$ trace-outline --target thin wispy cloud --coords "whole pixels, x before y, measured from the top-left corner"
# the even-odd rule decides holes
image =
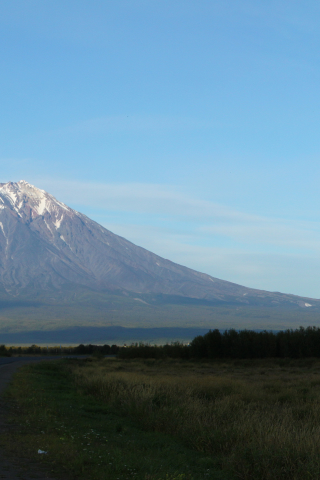
[[[242,249],[261,248],[266,245],[278,247],[279,251],[290,249],[302,250],[307,253],[320,251],[320,225],[316,222],[296,220],[276,217],[272,218],[235,210],[224,205],[201,199],[184,192],[182,188],[167,185],[149,184],[107,184],[45,180],[41,182],[46,189],[53,192],[61,199],[84,210],[88,207],[97,209],[101,211],[137,214],[154,217],[174,223],[179,232],[179,223],[184,224],[183,231],[188,231],[189,238],[197,242],[202,241],[216,243],[219,238],[223,240],[227,238],[242,245]],[[175,230],[174,226],[170,225],[171,231]]]
[[[108,210],[160,214],[177,215],[193,219],[206,218],[219,218],[222,220],[236,220],[237,218],[242,220],[253,221],[260,219],[261,217],[247,213],[237,211],[220,204],[205,200],[200,199],[185,193],[181,187],[168,185],[140,183],[108,184],[45,179],[41,179],[40,181],[44,188],[50,189],[67,200],[80,205],[100,208]]]
[[[49,137],[71,135],[99,135],[109,133],[127,133],[154,132],[158,133],[172,131],[179,131],[203,129],[210,129],[222,126],[221,121],[206,121],[199,119],[190,117],[178,116],[152,115],[129,114],[110,115],[86,120],[42,133],[42,135]]]
[[[261,217],[253,222],[244,221],[240,223],[208,226],[200,227],[204,234],[221,235],[253,244],[266,245],[266,244],[273,245],[286,249],[294,248],[295,249],[302,249],[320,253],[320,226],[314,222],[307,222],[303,223],[298,221],[291,221],[283,219],[273,219]]]
[[[305,251],[298,253],[291,253],[288,248],[284,251],[267,252],[261,245],[255,250],[247,244],[240,246],[234,244],[216,245],[214,241],[206,245],[200,244],[196,232],[186,233],[158,227],[132,224],[122,224],[105,222],[105,227],[137,244],[166,258],[199,271],[210,274],[215,277],[250,287],[264,290],[279,291],[312,297],[320,298],[320,292],[317,272],[320,268],[320,258],[316,259]],[[310,290],[310,283],[314,283],[314,288]],[[287,286],[284,291],[283,287],[284,282]]]

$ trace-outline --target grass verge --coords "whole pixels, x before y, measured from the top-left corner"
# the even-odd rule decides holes
[[[11,420],[17,427],[7,435],[0,434],[0,440],[7,450],[8,454],[18,458],[22,451],[24,457],[40,462],[45,469],[53,475],[72,479],[109,480],[125,480],[134,478],[141,480],[200,480],[205,479],[226,480],[232,477],[227,471],[221,473],[219,459],[186,447],[179,440],[160,432],[143,430],[140,420],[129,416],[114,403],[109,403],[85,393],[83,388],[75,383],[74,365],[85,364],[74,360],[46,362],[22,367],[16,374],[6,394],[10,409]],[[38,449],[48,453],[39,454]],[[94,367],[94,361],[89,366]]]
[[[187,446],[202,453],[208,459],[218,459],[224,472],[232,471],[236,478],[247,480],[320,480],[320,359],[293,359],[239,360],[201,362],[150,359],[93,363],[87,362],[73,366],[73,374],[80,389],[103,401],[123,415],[136,419],[146,431],[158,431],[169,434]]]

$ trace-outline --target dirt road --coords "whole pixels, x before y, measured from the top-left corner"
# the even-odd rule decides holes
[[[56,480],[48,476],[42,471],[40,471],[39,466],[33,463],[27,458],[23,458],[22,455],[18,458],[8,458],[4,450],[2,445],[0,445],[0,480]],[[0,428],[1,432],[9,431],[9,429],[14,427],[6,422],[7,410],[7,406],[5,401],[2,396],[5,389],[11,380],[13,374],[18,368],[27,363],[44,360],[55,359],[58,357],[22,357],[4,358],[0,357]]]

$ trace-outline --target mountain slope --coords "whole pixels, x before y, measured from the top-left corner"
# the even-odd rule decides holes
[[[66,289],[85,288],[98,292],[107,292],[119,295],[129,295],[133,293],[143,300],[145,295],[161,295],[167,298],[195,299],[243,305],[277,305],[298,306],[306,308],[309,304],[317,308],[320,304],[319,300],[311,300],[295,296],[268,292],[251,289],[203,274],[164,259],[114,234],[82,214],[68,207],[46,192],[35,187],[24,181],[0,184],[0,288],[5,295],[14,296],[43,292],[60,292]]]

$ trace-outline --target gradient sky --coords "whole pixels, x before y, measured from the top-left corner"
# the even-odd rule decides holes
[[[48,191],[72,207],[84,213],[114,232],[164,257],[216,277],[253,287],[320,298],[320,227],[319,196],[320,150],[320,5],[318,1],[270,0],[0,0],[0,106],[0,142],[1,182],[25,180]]]

